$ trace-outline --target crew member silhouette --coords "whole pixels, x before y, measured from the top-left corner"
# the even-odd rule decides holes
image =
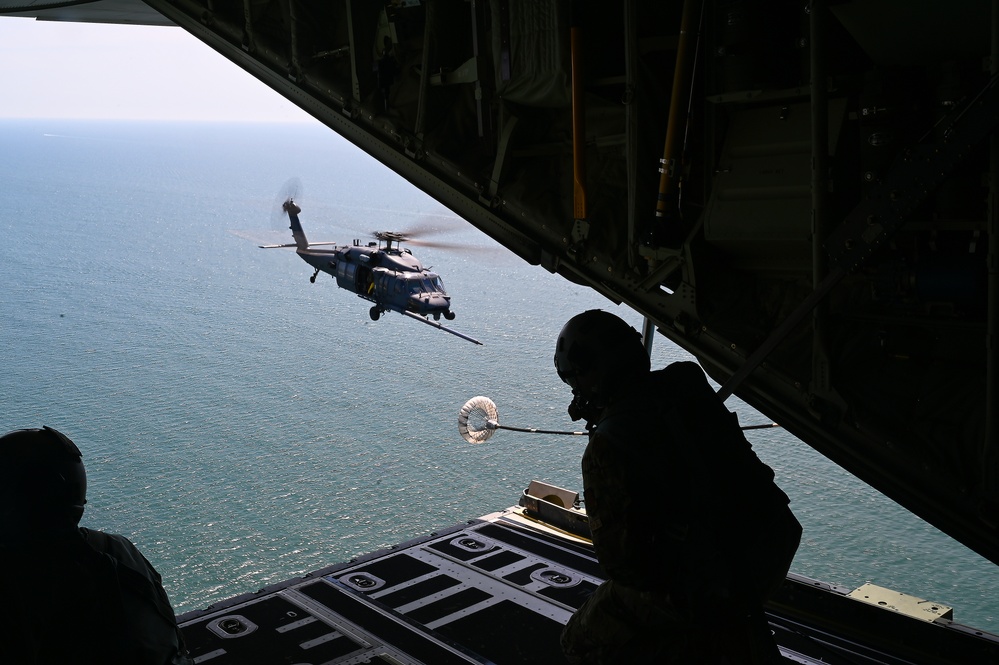
[[[5,598],[0,611],[3,662],[19,665],[91,664],[114,665],[190,665],[176,619],[158,573],[131,542],[122,536],[79,527],[86,500],[86,475],[80,451],[70,439],[53,428],[15,430],[0,437],[0,560]]]
[[[590,438],[581,462],[585,503],[596,554],[607,578],[570,619],[562,635],[563,650],[571,663],[619,663],[632,662],[725,664],[732,665],[782,662],[762,610],[764,601],[783,581],[800,540],[801,527],[789,509],[787,496],[773,483],[774,472],[757,458],[738,425],[737,417],[726,409],[695,362],[677,362],[655,372],[638,332],[621,319],[605,311],[591,310],[570,318],[559,335],[554,360],[559,377],[572,388],[571,418],[586,420]]]

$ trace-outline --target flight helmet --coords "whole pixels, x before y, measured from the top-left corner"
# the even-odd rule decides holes
[[[83,515],[86,498],[86,474],[80,450],[67,436],[52,428],[46,426],[39,429],[24,429],[12,431],[0,437],[0,518],[4,526],[30,532],[50,530],[76,526]]]
[[[574,421],[583,418],[591,421],[606,406],[616,391],[637,375],[648,372],[650,368],[650,360],[639,333],[619,317],[601,310],[589,310],[571,318],[563,327],[557,340],[554,361],[560,379],[572,388],[574,399],[568,410]]]

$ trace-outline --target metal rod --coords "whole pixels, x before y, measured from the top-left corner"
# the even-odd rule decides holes
[[[996,406],[999,401],[999,139],[993,133],[990,143],[989,204],[987,224],[989,239],[987,259],[987,296],[988,300],[987,313],[986,343],[985,430],[982,453],[982,485],[988,494],[986,499],[994,503],[999,501],[997,486],[999,478],[996,467],[996,459],[999,454],[999,410]],[[994,77],[999,71],[999,0],[993,0],[991,22],[991,45],[990,72]]]
[[[479,72],[479,37],[478,33],[479,21],[476,0],[471,0],[470,2],[472,41],[472,53],[475,64],[475,80],[473,84],[475,92],[474,96],[476,107],[477,129],[479,138],[484,137],[484,131],[481,78]]]
[[[360,102],[361,98],[360,84],[358,74],[359,62],[355,40],[354,27],[352,15],[352,0],[344,0],[345,5],[345,14],[347,22],[347,30],[350,60],[351,84],[351,89],[352,97],[355,102]]]
[[[581,22],[582,3],[572,3],[571,36],[571,86],[572,120],[573,174],[573,209],[575,220],[586,220],[587,216],[586,198],[585,135],[585,92],[583,74],[583,40]]]
[[[286,5],[289,22],[289,48],[290,70],[289,75],[293,77],[293,80],[297,81],[300,74],[300,67],[298,47],[298,32],[299,28],[297,12],[297,4],[296,0],[289,0]]]
[[[685,0],[683,8],[672,87],[668,120],[660,176],[659,192],[656,208],[656,218],[666,217],[666,203],[670,196],[674,182],[674,172],[679,170],[677,145],[681,144],[683,117],[687,109],[685,98],[689,94],[688,83],[691,67],[687,64],[695,41],[690,40],[691,26],[695,16],[699,15],[700,0]]]
[[[828,261],[824,241],[828,237],[829,227],[827,203],[828,195],[828,100],[824,51],[824,24],[826,9],[824,0],[812,0],[810,9],[809,22],[810,82],[812,163],[811,175],[812,217],[811,223],[812,241],[813,288],[817,288],[827,271]],[[812,316],[812,366],[811,389],[813,393],[824,393],[829,390],[831,382],[826,335],[827,301],[822,301],[816,306]]]
[[[587,435],[587,432],[573,431],[562,431],[544,430],[533,428],[521,428],[494,424],[496,425],[490,429],[503,429],[513,431],[529,433],[555,434],[558,435]]]
[[[582,431],[566,431],[544,430],[533,428],[523,428],[501,425],[492,420],[488,420],[485,429],[502,429],[512,431],[527,433],[534,433],[564,435],[588,435],[588,432]],[[741,431],[775,428],[782,427],[776,423],[767,423],[755,425],[740,426]],[[481,431],[479,430],[470,430],[473,431]]]
[[[252,19],[252,7],[251,0],[243,0],[243,4],[244,20],[242,46],[249,53],[255,52],[255,41],[253,24]]]
[[[745,378],[763,361],[784,338],[827,294],[834,287],[848,274],[844,267],[838,266],[832,270],[804,301],[795,310],[790,313],[778,327],[774,329],[766,340],[756,349],[719,390],[717,394],[719,398],[723,402],[735,392]]]
[[[633,268],[638,259],[639,239],[638,218],[637,214],[639,158],[639,143],[641,135],[639,117],[639,112],[642,108],[643,100],[634,92],[638,90],[637,79],[641,62],[638,45],[638,37],[639,33],[636,0],[625,0],[623,14],[625,42],[624,54],[625,68],[625,132],[626,136],[625,163],[627,182],[627,230],[628,266]]]
[[[654,341],[655,329],[655,324],[650,318],[646,317],[643,319],[642,330],[642,340],[647,354],[651,356]]]
[[[424,138],[429,90],[429,57],[433,35],[432,26],[434,22],[435,3],[429,3],[426,7],[426,13],[421,58],[419,93],[418,98],[414,133],[421,142]]]

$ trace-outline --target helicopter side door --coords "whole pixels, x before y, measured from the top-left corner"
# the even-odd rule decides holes
[[[375,285],[372,269],[364,265],[358,265],[356,272],[354,290],[358,293],[369,297],[373,297]]]
[[[337,285],[341,288],[352,291],[366,298],[373,298],[374,284],[374,276],[371,267],[367,265],[369,258],[366,254],[348,251],[346,259],[338,262],[336,274]]]
[[[356,292],[355,284],[356,282],[356,274],[358,266],[354,262],[349,261],[341,261],[338,263],[336,275],[337,286],[344,289]]]

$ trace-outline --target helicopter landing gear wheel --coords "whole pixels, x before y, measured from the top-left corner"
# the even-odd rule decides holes
[[[439,312],[435,312],[433,315],[433,319],[436,321],[439,321],[441,316]]]
[[[379,320],[381,312],[377,306],[373,306],[369,311],[369,315],[372,321],[375,321]]]
[[[317,276],[320,271],[318,267],[310,278],[310,282],[314,284],[316,280]]]
[[[456,315],[452,312],[450,310],[447,310],[443,313],[446,320],[454,320]]]

